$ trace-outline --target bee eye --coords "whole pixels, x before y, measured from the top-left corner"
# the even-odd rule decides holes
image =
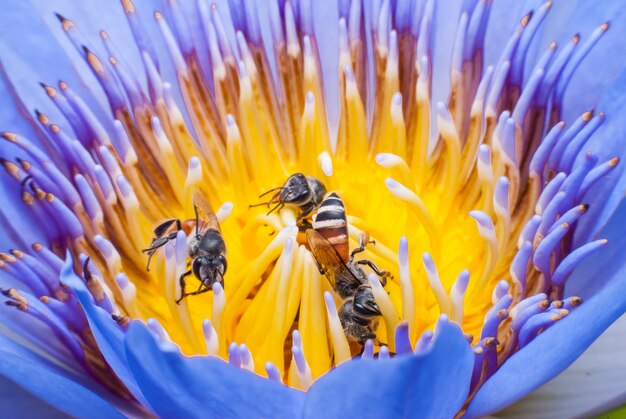
[[[202,279],[200,275],[200,270],[204,263],[204,257],[198,257],[193,261],[192,268],[193,273],[197,278],[201,280]]]
[[[222,255],[220,255],[219,258],[219,260],[223,267],[223,272],[225,275],[227,268],[227,262],[226,258]]]

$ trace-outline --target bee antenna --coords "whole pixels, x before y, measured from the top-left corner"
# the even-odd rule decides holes
[[[286,205],[280,201],[268,211],[266,215],[269,215],[276,210],[276,212],[280,212],[280,210]]]
[[[285,189],[282,187],[276,187],[278,188],[273,188],[267,191],[260,195],[259,194],[259,198],[261,198],[265,196],[270,193],[275,191]]]
[[[268,202],[264,202],[255,204],[250,204],[249,207],[250,208],[262,206],[268,205],[271,201],[266,201]]]
[[[268,203],[268,208],[269,206],[269,204],[273,202],[277,202],[281,204],[282,204],[282,199],[281,201],[280,196],[282,193],[282,188],[274,194]]]

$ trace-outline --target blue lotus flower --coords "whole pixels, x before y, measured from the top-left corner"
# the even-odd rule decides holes
[[[63,413],[80,417],[156,416],[163,417],[477,417],[497,412],[529,394],[573,363],[626,309],[626,266],[620,257],[624,233],[618,208],[625,190],[620,160],[626,135],[619,113],[624,102],[622,1],[603,6],[480,0],[345,1],[321,5],[308,1],[185,1],[76,4],[60,0],[47,3],[1,4],[2,140],[2,184],[0,278],[3,297],[0,366],[7,398],[2,408],[10,415]],[[283,196],[285,179],[298,172],[315,178],[345,203],[345,233],[329,237],[326,260],[307,230],[322,223]],[[190,247],[207,222],[224,239],[227,250],[214,282]],[[367,317],[335,288],[344,265],[364,274],[351,277],[373,297]],[[352,250],[351,258],[340,256],[340,243]]]

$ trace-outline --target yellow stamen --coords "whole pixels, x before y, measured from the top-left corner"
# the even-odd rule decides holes
[[[370,274],[368,278],[370,284],[377,304],[379,307],[385,323],[387,334],[387,345],[390,351],[395,351],[395,329],[400,320],[400,318],[391,300],[383,288],[379,280],[375,274]]]
[[[333,346],[334,360],[335,365],[338,365],[351,359],[351,354],[349,346],[338,316],[338,310],[332,295],[328,292],[324,292],[324,298],[326,305],[326,310],[329,327],[329,332]]]
[[[205,347],[207,355],[212,356],[219,356],[219,339],[217,333],[212,324],[207,318],[203,322],[203,328],[205,340]]]
[[[226,306],[226,296],[224,291],[219,283],[214,283],[213,286],[212,320],[211,324],[213,325],[214,331],[218,339],[218,352],[222,357],[226,356],[227,351],[226,338],[226,334],[224,331],[224,320],[223,316]]]

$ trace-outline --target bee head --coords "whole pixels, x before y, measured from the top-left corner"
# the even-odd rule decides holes
[[[296,173],[288,178],[283,187],[280,194],[280,202],[291,204],[296,204],[308,201],[312,192],[306,176],[301,173]]]
[[[365,318],[370,318],[382,315],[378,306],[375,301],[374,296],[370,287],[366,285],[361,285],[357,290],[355,294],[353,302],[353,306],[354,312],[361,316]]]
[[[208,285],[211,285],[216,282],[219,282],[223,284],[223,276],[226,272],[227,266],[226,258],[222,255],[216,257],[206,256],[201,256],[194,259],[192,266],[192,272],[200,281]]]

